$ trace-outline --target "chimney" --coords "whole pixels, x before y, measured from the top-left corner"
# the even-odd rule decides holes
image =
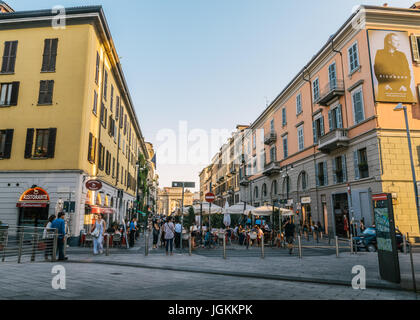
[[[3,1],[0,1],[0,14],[5,13],[10,13],[15,12],[8,4]]]
[[[412,9],[420,9],[420,1],[419,1],[415,3],[409,8]]]

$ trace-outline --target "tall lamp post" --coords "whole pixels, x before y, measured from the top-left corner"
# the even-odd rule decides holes
[[[406,106],[403,106],[400,102],[394,110],[395,111],[404,111],[405,120],[406,124],[407,137],[408,141],[409,153],[410,157],[412,174],[413,180],[415,197],[417,213],[419,226],[420,229],[420,210],[419,199],[417,183],[415,169],[412,151],[412,147],[411,140],[409,125],[408,121],[407,108]]]

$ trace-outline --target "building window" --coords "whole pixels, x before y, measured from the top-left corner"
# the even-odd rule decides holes
[[[10,129],[6,130],[0,130],[0,159],[10,159],[11,153],[12,143],[14,130],[13,129]]]
[[[276,147],[274,146],[270,148],[270,163],[272,163],[276,161],[277,161],[276,156]]]
[[[369,176],[369,170],[367,153],[367,149],[363,148],[356,151],[354,151],[354,161],[355,175],[355,179],[357,180],[370,177]]]
[[[414,62],[420,63],[420,36],[418,35],[411,35],[410,38],[411,42],[412,52]]]
[[[272,182],[271,189],[271,195],[273,196],[277,194],[277,180],[275,180]]]
[[[56,70],[56,59],[57,53],[58,39],[45,39],[44,45],[44,49],[42,67],[41,71],[44,72],[55,72]]]
[[[340,103],[337,107],[331,109],[328,113],[329,127],[330,131],[332,131],[336,129],[340,129],[343,128],[342,113],[342,107]]]
[[[274,124],[274,120],[273,118],[270,122],[270,132],[273,133],[275,132]]]
[[[307,188],[308,176],[306,172],[304,171],[302,171],[299,176],[298,181],[298,185],[300,186],[301,190],[306,190]]]
[[[267,197],[267,187],[265,183],[264,183],[262,187],[262,196],[263,198]]]
[[[98,95],[95,89],[94,93],[93,106],[92,111],[96,116],[97,114],[97,109],[98,99]]]
[[[357,42],[356,41],[348,50],[349,60],[349,65],[350,73],[352,73],[358,69],[359,67],[358,47]]]
[[[337,79],[336,70],[336,66],[335,61],[334,63],[330,65],[328,69],[329,69],[329,84],[330,90],[333,90],[337,88]]]
[[[297,130],[298,130],[298,147],[299,151],[302,151],[304,148],[304,128],[302,124],[301,126],[299,126]]]
[[[256,135],[254,132],[252,138],[253,149],[255,150],[256,148]]]
[[[120,97],[118,96],[116,96],[116,106],[115,119],[117,120],[119,119],[120,105]]]
[[[96,154],[97,140],[93,135],[92,133],[89,133],[89,139],[88,156],[88,161],[91,163],[95,163],[96,159]]]
[[[100,143],[99,144],[99,150],[98,157],[99,155],[98,161],[98,168],[103,171],[104,169],[105,152],[105,150],[104,146]]]
[[[13,82],[11,83],[2,83],[0,89],[0,106],[13,106],[17,105],[18,99],[19,86],[19,82]]]
[[[313,132],[314,144],[317,144],[320,137],[322,137],[325,133],[324,122],[324,118],[325,117],[321,116],[313,122]]]
[[[50,105],[52,104],[53,92],[54,84],[54,80],[48,80],[44,81],[40,81],[39,99],[38,102],[39,105]]]
[[[287,123],[286,112],[286,108],[284,108],[286,107],[282,108],[282,126],[285,126]]]
[[[259,191],[257,185],[254,189],[254,198],[257,199],[259,195]]]
[[[344,155],[336,157],[332,160],[333,172],[333,176],[334,184],[346,182],[347,180],[347,171],[346,158]]]
[[[283,150],[284,158],[287,158],[288,156],[288,139],[286,135],[284,138],[283,136]]]
[[[287,199],[289,198],[290,189],[290,178],[291,177],[287,176],[283,179],[282,191],[283,195],[283,197]]]
[[[298,94],[296,98],[296,113],[298,116],[301,112],[302,114],[302,98],[301,94]]]
[[[101,123],[105,129],[107,126],[107,109],[106,109],[104,104],[102,102],[101,105],[101,110],[100,119]]]
[[[355,125],[363,121],[364,119],[364,112],[363,97],[362,88],[360,88],[352,92],[353,112]]]
[[[327,186],[328,184],[328,183],[327,162],[325,161],[317,164],[315,168],[316,168],[316,182],[317,186]]]
[[[319,99],[319,92],[320,94],[319,87],[319,80],[318,78],[313,81],[313,98],[315,102]]]
[[[95,82],[97,85],[99,81],[99,77],[100,63],[100,56],[98,52],[97,51],[96,59],[96,63],[95,78]]]
[[[27,134],[25,152],[25,159],[32,158],[54,158],[55,146],[56,140],[56,136],[57,128],[51,128],[49,129],[35,129],[28,129]],[[34,132],[35,134],[35,144],[33,148],[33,144]]]
[[[108,81],[108,73],[106,69],[105,71],[105,65],[104,68],[104,84],[103,97],[105,101],[107,101],[107,97]]]
[[[114,88],[112,84],[111,86],[111,90],[110,105],[110,111],[113,112],[113,108],[114,94]]]
[[[14,73],[15,69],[15,66],[16,58],[18,41],[6,41],[5,44],[1,72],[4,73]]]

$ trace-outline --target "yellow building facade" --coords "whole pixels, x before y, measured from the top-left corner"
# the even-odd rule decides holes
[[[101,7],[66,8],[65,25],[54,25],[54,14],[49,10],[32,11],[30,15],[25,12],[0,13],[0,52],[4,52],[0,80],[1,87],[0,116],[0,140],[4,145],[0,152],[0,180],[3,184],[0,206],[0,218],[4,223],[41,226],[49,215],[60,209],[66,201],[70,201],[68,219],[71,235],[76,238],[85,225],[91,223],[93,213],[105,213],[108,221],[122,220],[133,206],[135,198],[138,154],[143,153],[148,160],[145,144],[130,95],[104,14]],[[40,209],[38,204],[17,203],[20,194],[35,186],[43,188],[49,195],[50,201]],[[98,192],[87,190],[86,182],[93,179],[101,181],[103,186]]]

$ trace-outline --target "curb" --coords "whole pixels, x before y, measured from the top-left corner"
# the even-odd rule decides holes
[[[188,272],[208,274],[237,277],[259,279],[283,281],[296,282],[313,283],[351,287],[351,281],[349,281],[334,279],[310,278],[286,275],[275,275],[245,272],[218,271],[209,269],[201,269],[185,267],[157,266],[136,263],[122,262],[101,261],[79,260],[68,260],[67,263],[77,263],[96,264],[116,266],[140,268],[149,269],[184,272]],[[366,288],[392,290],[409,291],[396,284],[388,284],[373,280],[373,281],[366,280]]]

